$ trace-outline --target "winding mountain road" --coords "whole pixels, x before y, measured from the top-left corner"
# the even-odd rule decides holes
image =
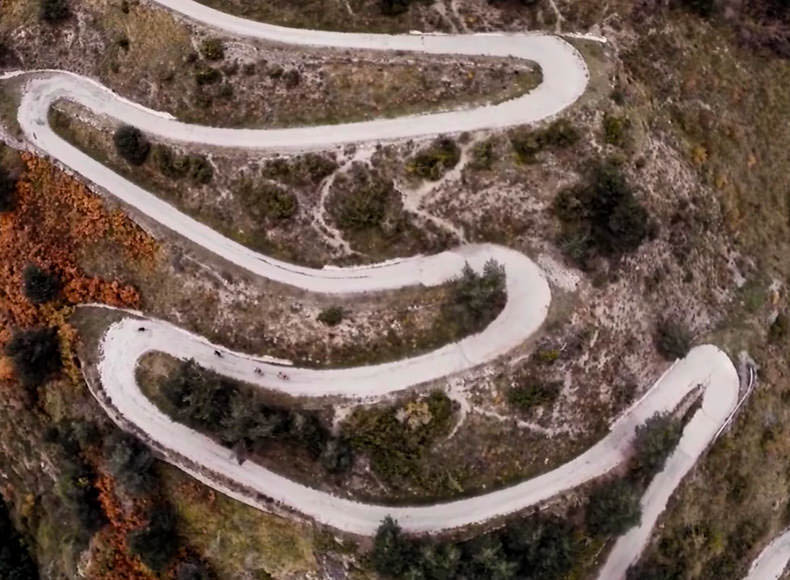
[[[366,504],[345,499],[301,485],[249,461],[240,466],[233,451],[173,420],[159,410],[140,390],[135,375],[138,360],[148,352],[164,352],[182,359],[193,358],[202,365],[230,377],[290,393],[316,394],[322,383],[328,392],[350,397],[381,396],[403,388],[398,382],[389,382],[390,373],[376,371],[399,363],[352,369],[320,370],[288,369],[289,381],[280,381],[275,374],[279,368],[264,360],[231,351],[162,321],[128,317],[112,325],[102,339],[99,375],[106,398],[99,398],[106,411],[121,424],[130,423],[175,464],[196,477],[246,503],[265,510],[267,503],[261,496],[292,507],[315,520],[349,532],[366,535],[373,534],[383,518],[391,514],[405,529],[417,532],[434,532],[468,525],[519,511],[606,473],[627,459],[636,428],[655,413],[673,410],[687,394],[700,385],[706,387],[702,405],[687,426],[677,450],[660,476],[659,494],[668,496],[737,404],[739,379],[731,362],[723,352],[714,346],[695,347],[684,359],[674,364],[653,387],[613,425],[608,435],[580,456],[556,469],[522,483],[480,496],[427,506],[399,507]],[[648,519],[652,516],[647,513],[642,523],[649,534]],[[264,370],[263,377],[255,373],[256,367]],[[656,517],[663,509],[663,505],[655,507]]]
[[[289,369],[290,380],[282,384],[266,360],[228,351],[164,322],[128,316],[108,329],[101,342],[99,401],[116,423],[141,435],[168,460],[212,487],[264,510],[271,499],[332,527],[359,534],[373,534],[383,517],[391,514],[409,531],[432,532],[468,525],[518,511],[606,473],[626,460],[636,427],[657,412],[672,410],[698,384],[705,387],[702,405],[685,428],[681,442],[643,498],[643,523],[618,541],[601,578],[619,578],[640,553],[670,494],[736,408],[739,380],[731,360],[715,346],[700,346],[672,366],[636,404],[614,423],[609,434],[576,459],[529,481],[476,497],[418,507],[393,507],[355,502],[298,484],[249,461],[240,466],[232,452],[162,414],[141,392],[134,377],[138,360],[148,351],[162,351],[183,359],[194,358],[202,365],[235,378],[300,395],[379,396],[464,370],[498,357],[525,341],[545,320],[551,294],[543,272],[528,258],[515,250],[492,245],[469,245],[433,256],[418,256],[365,267],[310,269],[271,259],[233,242],[111,171],[57,136],[48,125],[47,113],[54,100],[67,99],[166,139],[216,146],[289,151],[326,148],[345,143],[402,139],[531,123],[552,117],[574,103],[585,90],[589,73],[578,51],[557,36],[537,34],[437,35],[396,35],[351,34],[289,29],[241,19],[188,0],[153,0],[187,17],[233,34],[298,45],[374,50],[403,50],[416,52],[520,57],[534,61],[543,69],[543,83],[534,91],[505,103],[468,110],[330,126],[266,130],[239,130],[185,124],[124,99],[90,79],[61,71],[14,72],[3,76],[28,75],[17,119],[30,143],[156,221],[223,258],[255,274],[309,291],[338,294],[386,290],[417,284],[440,285],[459,273],[464,261],[479,269],[491,257],[505,265],[509,301],[500,316],[482,333],[424,355],[397,362],[359,368],[323,370]]]

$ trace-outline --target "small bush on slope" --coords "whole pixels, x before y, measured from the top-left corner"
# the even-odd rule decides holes
[[[120,156],[133,165],[142,165],[147,159],[150,149],[150,143],[142,132],[135,127],[124,125],[117,129],[114,135],[114,142],[116,149]]]

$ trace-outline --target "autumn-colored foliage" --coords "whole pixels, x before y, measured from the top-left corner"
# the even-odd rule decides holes
[[[78,263],[78,256],[93,245],[101,243],[120,249],[126,258],[138,261],[154,260],[157,250],[156,242],[119,211],[109,211],[101,199],[80,182],[61,171],[48,161],[28,153],[22,153],[23,171],[17,184],[14,211],[0,214],[0,252],[3,256],[0,266],[0,346],[7,341],[12,328],[48,324],[58,309],[48,305],[34,305],[26,298],[22,290],[22,274],[26,265],[33,263],[58,275],[63,283],[63,296],[68,306],[83,303],[100,303],[121,307],[138,307],[140,298],[136,289],[119,281],[87,276]]]
[[[99,532],[102,548],[100,552],[94,551],[94,558],[97,569],[91,571],[92,577],[104,580],[146,580],[152,578],[151,574],[137,557],[130,555],[127,543],[127,536],[130,531],[145,524],[145,506],[139,501],[121,502],[117,496],[114,479],[109,474],[101,473],[98,477],[95,485],[99,492],[99,500],[110,524]]]
[[[79,265],[80,256],[91,251],[136,264],[155,261],[157,252],[157,243],[121,212],[108,210],[102,200],[76,179],[69,176],[47,161],[28,153],[21,153],[22,171],[16,186],[14,210],[0,215],[0,349],[4,346],[15,328],[57,327],[65,373],[75,382],[81,380],[79,370],[73,362],[72,346],[76,338],[76,330],[66,322],[75,305],[89,303],[135,308],[139,306],[140,296],[135,288],[118,280],[107,280],[87,275]],[[143,523],[141,506],[127,499],[120,500],[111,476],[100,472],[100,461],[94,457],[92,461],[100,474],[95,483],[103,510],[110,524],[102,528],[94,537],[91,561],[91,577],[99,579],[143,580],[153,578],[138,558],[129,554],[126,543],[127,532]],[[59,299],[36,305],[24,294],[23,271],[31,263],[57,275],[62,284]],[[0,380],[13,378],[13,369],[8,359],[0,358]]]

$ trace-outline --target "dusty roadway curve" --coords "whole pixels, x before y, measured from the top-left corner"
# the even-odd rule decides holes
[[[288,389],[314,395],[319,387],[348,396],[372,396],[403,388],[489,360],[526,339],[542,322],[551,297],[544,277],[532,261],[517,252],[496,246],[467,246],[432,257],[415,257],[370,267],[312,270],[273,260],[234,243],[110,171],[58,137],[48,126],[46,112],[53,101],[64,97],[168,139],[222,146],[285,150],[318,149],[349,142],[394,139],[498,127],[535,122],[555,115],[579,99],[589,78],[582,58],[571,46],[555,36],[534,34],[448,36],[347,34],[287,29],[243,20],[186,0],[155,0],[159,4],[227,32],[302,45],[519,57],[536,61],[543,69],[543,84],[527,95],[498,105],[468,110],[334,126],[271,130],[235,130],[188,125],[125,100],[89,79],[56,71],[34,73],[26,84],[18,119],[29,141],[82,175],[174,231],[256,274],[312,291],[330,293],[372,291],[420,283],[437,285],[457,272],[465,259],[478,266],[493,255],[506,264],[509,298],[505,311],[485,332],[423,356],[375,368],[317,371],[292,369]],[[152,348],[183,357],[193,357],[218,371],[256,382],[254,368],[265,363],[228,352],[221,360],[212,354],[215,346],[164,323],[131,319],[112,326],[103,339],[99,371],[105,394],[99,399],[116,422],[139,430],[174,463],[209,484],[249,504],[265,508],[261,494],[336,528],[371,535],[385,515],[392,514],[410,531],[436,531],[478,522],[522,509],[609,471],[625,459],[635,428],[655,412],[672,409],[696,384],[706,385],[703,404],[684,431],[683,440],[643,501],[646,515],[636,533],[623,538],[609,560],[617,575],[638,555],[655,520],[673,489],[735,407],[738,388],[737,372],[725,354],[713,346],[698,347],[669,370],[639,402],[615,423],[609,435],[576,459],[537,478],[486,495],[429,506],[400,508],[361,504],[299,485],[249,462],[240,467],[229,451],[161,414],[140,392],[133,373],[138,358]],[[239,483],[230,488],[222,479]]]
[[[392,514],[406,529],[417,532],[433,532],[485,521],[523,509],[606,473],[625,460],[636,428],[655,413],[674,409],[686,394],[701,384],[706,387],[701,408],[687,425],[678,448],[668,462],[664,493],[667,497],[677,485],[676,477],[684,475],[737,404],[738,376],[729,358],[715,346],[703,346],[693,349],[686,358],[674,364],[639,401],[616,422],[608,435],[580,456],[552,471],[519,484],[481,496],[427,506],[395,507],[360,503],[331,495],[297,483],[251,462],[239,465],[232,451],[168,418],[141,392],[136,382],[135,370],[140,357],[151,351],[165,352],[180,358],[194,358],[203,365],[233,377],[289,392],[314,392],[310,375],[319,380],[325,374],[340,382],[344,373],[351,375],[350,386],[337,391],[344,396],[384,395],[400,388],[380,379],[376,385],[365,380],[353,381],[358,369],[324,371],[288,369],[290,379],[286,384],[276,379],[275,370],[263,360],[230,351],[161,321],[129,317],[113,324],[102,339],[98,373],[107,399],[98,398],[109,414],[122,425],[129,421],[178,466],[215,488],[253,506],[265,509],[268,505],[256,494],[261,494],[327,525],[353,533],[372,535],[384,517]],[[638,546],[631,545],[622,559],[626,569],[644,544],[641,538]],[[653,523],[646,517],[642,523],[648,535]],[[220,477],[228,478],[243,489],[227,486]],[[256,375],[255,368],[265,369],[263,378]],[[224,355],[220,358],[214,354],[215,349]],[[181,459],[173,458],[174,451]]]

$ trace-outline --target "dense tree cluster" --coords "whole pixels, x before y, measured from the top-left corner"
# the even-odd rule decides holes
[[[493,259],[486,263],[482,273],[478,273],[467,264],[464,268],[462,274],[454,283],[451,289],[451,298],[443,305],[442,324],[450,325],[456,328],[455,336],[462,336],[482,331],[496,316],[502,309],[507,301],[506,278],[504,267]]]
[[[152,156],[154,162],[161,174],[170,179],[177,180],[187,177],[194,183],[198,185],[206,185],[213,179],[214,171],[211,164],[205,156],[196,154],[179,155],[166,145],[158,144],[153,147]]]
[[[39,576],[37,568],[25,544],[14,526],[5,503],[0,498],[0,578],[7,580],[38,580]]]
[[[99,500],[98,490],[95,486],[96,474],[94,468],[85,458],[85,450],[100,436],[93,423],[73,421],[71,422],[61,422],[51,427],[45,435],[45,442],[58,445],[66,454],[69,460],[62,467],[57,484],[57,494],[61,501],[59,508],[64,527],[73,531],[83,542],[87,542],[91,535],[107,522]]]
[[[597,163],[593,165],[585,182],[560,192],[554,202],[554,210],[563,227],[562,241],[566,251],[580,266],[585,267],[589,260],[596,255],[607,257],[616,257],[633,251],[640,246],[650,232],[648,211],[639,203],[617,164],[607,161]]]
[[[120,481],[128,489],[134,493],[141,494],[152,490],[156,485],[156,477],[153,471],[154,458],[150,450],[135,437],[119,430],[114,432],[104,440],[104,453],[110,473]]]
[[[142,165],[146,160],[150,151],[151,147],[149,142],[145,135],[137,128],[129,125],[123,125],[115,131],[113,140],[118,154],[132,165]]]
[[[29,330],[20,330],[15,332],[5,348],[6,355],[10,357],[13,362],[15,371],[21,382],[28,388],[34,388],[39,386],[51,375],[60,369],[62,364],[56,328],[40,328]]]
[[[370,458],[371,467],[376,474],[392,483],[398,479],[413,474],[419,465],[419,461],[430,448],[434,441],[449,430],[453,413],[452,401],[442,392],[436,391],[424,399],[412,401],[406,404],[357,410],[344,426],[345,435],[355,448],[368,454]]]
[[[636,435],[634,443],[634,455],[631,468],[632,474],[644,480],[649,479],[663,468],[667,458],[676,447],[680,439],[682,432],[681,422],[668,413],[658,413],[636,428]]]
[[[388,517],[381,525],[375,538],[372,559],[376,570],[384,576],[394,578],[419,578],[427,580],[444,580],[452,578],[514,580],[552,580],[562,578],[570,571],[580,547],[573,526],[555,517],[536,514],[512,523],[504,528],[464,542],[418,540],[405,536],[396,522]]]
[[[418,578],[428,580],[495,578],[505,580],[547,580],[565,578],[584,546],[596,541],[617,537],[639,523],[641,516],[640,497],[653,475],[662,468],[667,457],[677,444],[681,431],[681,423],[668,414],[657,414],[637,429],[634,454],[626,476],[601,482],[591,489],[582,519],[571,514],[565,518],[535,514],[508,524],[502,529],[460,542],[442,542],[408,537],[390,517],[383,521],[375,538],[372,561],[377,571],[387,578]],[[665,578],[659,575],[654,577],[652,568],[645,571],[646,578]],[[749,529],[738,533],[747,538],[754,535]],[[629,577],[639,578],[634,570]]]
[[[341,229],[357,231],[383,227],[386,219],[398,202],[399,195],[395,189],[392,180],[388,180],[375,171],[370,170],[361,164],[354,163],[348,176],[340,176],[335,185],[348,185],[347,191],[333,193],[328,206],[328,210]]]
[[[601,484],[592,491],[589,498],[586,514],[586,522],[588,530],[593,534],[601,536],[617,536],[638,524],[641,518],[640,495],[640,488],[628,479],[620,479]]]
[[[163,384],[162,390],[170,408],[165,410],[171,413],[176,420],[215,437],[224,445],[237,450],[241,460],[249,454],[262,451],[274,441],[281,441],[304,448],[316,460],[320,459],[330,472],[350,466],[350,447],[343,441],[333,441],[328,431],[315,414],[274,407],[261,401],[257,390],[234,382],[200,368],[194,361],[188,361]]]
[[[23,270],[23,277],[24,293],[33,304],[43,304],[54,300],[59,294],[61,287],[61,283],[59,278],[55,273],[44,270],[34,264],[30,264]]]

